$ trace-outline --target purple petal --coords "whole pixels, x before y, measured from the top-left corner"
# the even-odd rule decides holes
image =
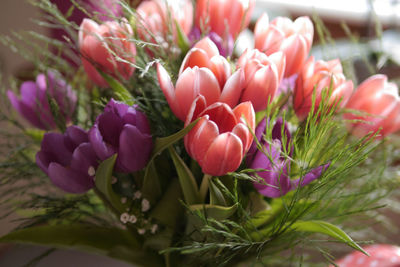
[[[39,89],[39,90],[44,91],[46,91],[47,85],[47,77],[43,74],[39,74],[36,78],[36,84]],[[54,81],[54,76],[51,77],[48,77],[51,79],[52,77]]]
[[[88,133],[84,130],[78,126],[74,125],[70,126],[69,126],[66,131],[66,134],[68,138],[66,138],[66,146],[71,149],[71,151],[75,150],[81,143],[84,143],[89,142],[88,135]]]
[[[52,162],[56,162],[62,165],[67,166],[70,164],[72,156],[72,151],[68,148],[65,145],[65,138],[66,138],[63,134],[57,133],[46,133],[43,138],[40,151],[47,154],[47,157],[51,159]]]
[[[118,147],[119,141],[119,137],[121,133],[124,124],[123,123],[122,118],[115,113],[108,111],[98,116],[98,128],[102,136],[104,141],[114,147]]]
[[[254,183],[254,187],[258,190],[259,193],[265,196],[272,198],[276,198],[284,195],[291,190],[291,182],[288,176],[286,163],[281,162],[274,166],[272,170],[258,173],[259,176],[264,179],[264,183]]]
[[[36,163],[40,168],[40,169],[48,175],[48,168],[53,159],[52,159],[50,154],[48,153],[42,152],[44,151],[38,151],[36,155]]]
[[[104,113],[109,112],[113,113],[119,116],[119,117],[123,117],[126,113],[130,107],[130,106],[121,102],[117,101],[116,101],[113,99],[111,99],[107,104],[104,109]]]
[[[132,107],[128,109],[127,113],[123,116],[123,120],[124,124],[130,124],[136,126],[139,130],[139,131],[143,133],[150,134],[150,126],[147,117],[140,111]]]
[[[117,166],[120,165],[122,170],[137,171],[145,167],[149,159],[152,149],[153,145],[151,136],[146,134],[142,134],[135,126],[129,125],[125,125],[120,137],[120,144],[118,154]]]
[[[293,189],[297,188],[301,181],[301,185],[299,186],[305,186],[317,179],[321,176],[322,172],[326,170],[330,165],[330,163],[327,163],[327,164],[319,166],[313,169],[309,172],[302,178],[297,179],[293,181]]]
[[[261,145],[265,144],[265,142],[263,140],[263,135],[265,134],[266,128],[266,118],[264,118],[257,126],[255,130],[255,136],[258,141],[259,141]],[[253,160],[256,153],[258,152],[257,143],[258,142],[254,141],[253,142],[248,151],[246,159],[246,164],[249,166]]]
[[[95,153],[90,143],[81,143],[75,150],[72,156],[71,165],[70,164],[71,168],[72,169],[81,173],[85,173],[90,176],[91,168],[96,169],[98,165],[97,158]]]
[[[67,192],[72,193],[84,193],[90,189],[94,186],[94,182],[93,178],[83,173],[78,172],[71,169],[66,168],[57,163],[53,162],[49,166],[48,170],[51,181],[57,186]]]
[[[103,138],[99,130],[97,125],[95,125],[89,130],[88,137],[93,149],[100,160],[104,160],[116,153],[116,148],[111,146],[111,145],[106,144],[103,140]]]

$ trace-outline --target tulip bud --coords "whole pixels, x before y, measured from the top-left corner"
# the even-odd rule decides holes
[[[272,54],[269,57],[255,49],[251,50],[247,49],[241,56],[238,61],[237,66],[239,68],[243,68],[245,76],[245,87],[241,97],[240,102],[249,101],[253,104],[255,111],[260,111],[265,109],[270,101],[273,99],[277,91],[279,84],[282,79],[285,67],[285,58],[283,53],[279,52]]]
[[[258,125],[255,131],[255,135],[262,147],[259,151],[255,140],[248,151],[246,162],[250,169],[262,169],[266,171],[258,171],[257,174],[263,181],[253,183],[254,186],[260,194],[272,198],[277,198],[282,196],[295,189],[299,186],[305,186],[321,176],[322,172],[328,168],[329,164],[322,165],[313,169],[303,177],[292,181],[289,176],[290,170],[290,161],[284,155],[284,153],[291,154],[290,140],[291,138],[289,130],[286,123],[283,125],[283,119],[278,119],[274,125],[272,131],[272,139],[269,143],[264,137],[267,125],[267,120],[263,119]],[[286,148],[283,147],[285,144]]]
[[[255,38],[255,48],[269,55],[276,52],[281,51],[285,54],[286,62],[285,77],[288,77],[299,72],[305,62],[312,45],[314,31],[312,21],[307,17],[299,17],[294,22],[285,17],[277,17],[269,24],[269,19],[267,14],[263,14],[257,21],[254,32]]]
[[[48,100],[48,96],[54,99],[58,106],[60,114],[66,122],[70,121],[75,109],[77,98],[75,93],[65,81],[56,77],[56,72],[48,71],[47,75],[43,74],[39,74],[36,79],[36,82],[28,81],[23,83],[20,88],[21,98],[19,99],[10,89],[7,93],[9,99],[12,105],[20,114],[22,116],[34,126],[43,130],[47,130],[56,128],[56,124],[55,119],[51,111]]]
[[[103,87],[108,87],[107,83],[96,69],[98,69],[110,75],[119,80],[127,80],[132,76],[135,69],[132,65],[135,61],[136,49],[134,43],[129,41],[129,39],[133,33],[129,23],[123,22],[120,24],[114,21],[106,22],[100,25],[89,19],[84,19],[80,26],[79,37],[79,43],[82,62],[85,70],[90,79],[97,85]],[[124,62],[122,61],[128,61],[132,63]]]
[[[202,168],[203,173],[209,174],[215,176],[220,176],[236,170],[239,166],[245,154],[251,145],[253,137],[251,133],[254,129],[255,125],[255,114],[252,106],[250,102],[241,103],[232,110],[227,104],[218,102],[211,105],[204,109],[205,97],[199,96],[193,103],[185,124],[185,126],[199,117],[200,119],[192,130],[185,136],[184,140],[186,149],[190,156],[196,160]],[[203,106],[199,109],[198,110],[198,106]]]
[[[348,125],[349,130],[356,136],[363,137],[369,132],[375,133],[380,129],[381,136],[386,136],[400,129],[400,101],[398,93],[398,87],[393,83],[388,82],[387,76],[379,74],[372,76],[360,84],[358,88],[348,101],[346,108],[367,113],[364,115],[358,115],[347,113],[343,116],[347,120],[362,120],[357,122],[349,122]]]
[[[195,22],[195,26],[200,29],[216,33],[224,39],[228,39],[229,37],[236,39],[237,35],[245,28],[248,26],[255,4],[255,0],[234,0],[230,1],[214,0],[213,1],[207,0],[198,0],[196,5]]]
[[[77,126],[69,126],[65,134],[55,133],[46,133],[42,141],[40,150],[36,155],[36,163],[49,177],[54,184],[65,191],[71,193],[83,193],[94,187],[94,181],[95,171],[98,165],[97,158],[89,142],[88,137],[86,132]]]
[[[104,160],[116,153],[118,154],[115,167],[117,171],[126,173],[140,170],[145,167],[149,159],[153,146],[149,123],[145,115],[137,109],[137,106],[129,106],[111,99],[104,109],[104,112],[97,117],[95,125],[89,130],[89,140],[97,156],[100,160]]]
[[[175,25],[175,21],[180,26],[184,34],[188,35],[192,27],[193,22],[193,6],[191,0],[151,0],[149,1],[142,1],[137,8],[138,19],[140,23],[137,28],[139,35],[143,40],[154,43],[158,43],[161,41],[169,41],[167,37],[172,32],[175,42],[177,38],[177,30]]]
[[[342,67],[340,62],[338,59],[329,61],[321,61],[323,60],[314,61],[314,57],[310,57],[299,74],[294,92],[294,107],[296,114],[300,120],[304,120],[310,112],[312,105],[312,97],[315,90],[315,104],[314,109],[317,110],[320,104],[323,90],[332,90],[328,102],[332,107],[340,102],[339,109],[345,106],[353,91],[353,82],[346,79],[342,72]]]
[[[193,68],[189,67],[185,68],[179,77],[174,88],[168,73],[161,64],[157,64],[158,81],[163,92],[172,111],[180,120],[185,121],[193,101],[200,95],[204,97],[206,107],[218,101],[228,104],[230,107],[234,107],[239,100],[243,83],[243,73],[238,71],[231,75],[225,83],[222,90],[218,80],[212,71],[208,68],[195,66]],[[220,80],[225,79],[224,68],[216,69],[214,71],[224,74],[218,75]],[[190,57],[190,59],[187,59],[184,64],[194,64],[195,58]],[[195,53],[202,56],[203,52]]]

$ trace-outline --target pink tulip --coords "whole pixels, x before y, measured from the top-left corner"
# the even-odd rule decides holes
[[[243,86],[243,72],[239,70],[229,77],[222,87],[220,85],[218,79],[210,69],[203,67],[199,68],[196,64],[193,68],[189,67],[185,68],[179,76],[174,88],[169,75],[161,64],[157,64],[157,68],[158,80],[161,88],[172,111],[180,120],[185,121],[188,113],[193,102],[198,96],[202,95],[205,99],[206,107],[218,101],[228,104],[230,107],[234,107],[238,103]],[[217,76],[220,78],[225,76]]]
[[[248,26],[255,4],[255,0],[198,0],[196,6],[195,25],[198,29],[205,30],[209,32],[214,32],[225,39],[228,39],[227,33],[228,34],[235,39],[240,32]]]
[[[346,106],[346,108],[367,113],[364,115],[358,115],[347,113],[343,116],[346,120],[361,120],[364,122],[353,122],[348,124],[349,130],[356,136],[362,137],[371,132],[375,133],[381,128],[380,135],[382,136],[386,136],[400,129],[400,101],[398,93],[398,87],[393,83],[388,82],[387,76],[379,74],[372,76],[359,85],[358,89],[356,91],[351,97]]]
[[[299,17],[294,22],[285,17],[277,17],[269,24],[269,19],[267,14],[263,14],[257,21],[254,32],[255,36],[255,48],[269,55],[278,51],[282,51],[286,57],[286,64],[285,77],[288,77],[299,72],[305,62],[311,48],[313,39],[313,25],[311,21],[308,17]]]
[[[114,21],[109,21],[99,25],[91,19],[84,19],[80,26],[79,37],[79,43],[82,62],[85,70],[90,79],[97,85],[103,87],[107,87],[108,85],[97,70],[97,68],[119,80],[127,80],[133,75],[135,68],[130,64],[126,62],[122,62],[122,60],[135,63],[136,48],[134,44],[128,40],[132,34],[132,30],[129,24],[124,22],[120,24]]]
[[[254,132],[255,126],[255,112],[250,102],[241,103],[232,110],[227,104],[219,102],[213,104],[205,108],[205,100],[203,96],[199,96],[194,102],[188,115],[185,126],[200,116],[200,119],[192,130],[184,137],[185,147],[190,156],[194,158],[202,168],[203,173],[209,174],[215,176],[220,176],[236,170],[239,166],[245,154],[251,146],[253,138],[252,132]]]
[[[149,1],[144,1],[138,6],[137,11],[139,23],[138,30],[139,35],[142,39],[153,43],[157,43],[165,41],[169,41],[167,38],[172,29],[173,36],[176,40],[177,34],[177,30],[175,26],[176,21],[186,35],[188,35],[192,28],[193,20],[193,6],[191,0],[151,0]]]
[[[270,101],[274,98],[283,75],[285,68],[285,55],[281,52],[277,52],[270,55],[269,57],[256,49],[247,49],[240,57],[237,63],[237,67],[243,69],[245,74],[245,86],[239,102],[250,101],[253,105],[255,112],[260,111],[265,109]]]
[[[204,67],[210,69],[214,74],[218,81],[221,88],[222,88],[227,80],[231,75],[231,68],[227,60],[222,56],[220,56],[219,51],[216,45],[212,42],[210,38],[206,37],[195,44],[193,48],[188,52],[183,61],[179,72],[179,76],[186,68],[196,66],[200,67]]]
[[[294,107],[296,114],[300,120],[305,119],[310,111],[312,106],[312,96],[315,89],[315,110],[317,110],[322,98],[322,90],[331,90],[330,98],[329,98],[328,103],[333,106],[339,103],[338,109],[345,106],[353,91],[353,85],[352,81],[347,81],[342,72],[342,67],[340,61],[337,59],[329,61],[325,61],[321,60],[315,61],[313,57],[310,57],[299,74],[294,91]]]

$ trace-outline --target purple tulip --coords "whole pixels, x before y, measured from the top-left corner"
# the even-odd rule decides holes
[[[89,130],[89,139],[95,152],[100,159],[104,160],[116,153],[118,154],[116,164],[116,171],[123,172],[130,172],[137,171],[145,167],[149,159],[153,145],[152,138],[150,134],[150,127],[146,116],[141,111],[137,110],[137,106],[130,106],[111,99],[105,108],[103,113],[97,117],[95,125]]]
[[[89,142],[87,132],[76,126],[69,126],[64,134],[58,133],[46,133],[43,138],[40,151],[36,155],[36,163],[50,178],[55,185],[67,192],[72,193],[83,193],[94,187],[94,179],[95,171],[98,165],[98,160]]]
[[[214,32],[210,32],[210,33],[206,35],[215,43],[219,51],[220,55],[226,57],[231,56],[234,46],[234,39],[229,34],[226,40],[216,33]],[[189,39],[192,44],[193,45],[197,43],[203,37],[201,32],[199,28],[195,27],[193,27],[193,28],[189,35]]]
[[[262,146],[263,151],[258,150],[256,142],[253,142],[247,156],[247,165],[253,169],[264,169],[265,171],[257,172],[257,175],[265,181],[258,183],[254,181],[254,186],[260,194],[272,198],[276,198],[284,195],[300,186],[305,186],[321,176],[322,172],[328,168],[329,164],[322,165],[313,169],[303,177],[292,181],[289,176],[290,162],[282,154],[283,150],[287,153],[291,154],[291,148],[289,148],[290,137],[290,133],[286,124],[284,126],[283,132],[286,137],[286,149],[283,149],[282,144],[283,146],[282,127],[283,121],[280,117],[276,122],[272,130],[272,141],[269,143],[263,139],[263,134],[265,133],[267,121],[266,119],[260,122],[256,129],[255,134],[259,142]]]
[[[27,120],[34,126],[41,129],[47,130],[56,128],[56,124],[48,102],[48,96],[53,97],[59,107],[61,116],[68,122],[71,118],[75,109],[77,97],[74,91],[72,91],[70,86],[63,80],[58,78],[54,72],[48,71],[47,75],[43,74],[39,74],[36,79],[36,82],[30,81],[25,82],[20,86],[21,100],[10,90],[7,93],[9,99],[12,105],[20,114],[23,117]]]

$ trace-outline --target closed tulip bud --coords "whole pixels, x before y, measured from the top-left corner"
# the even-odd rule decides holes
[[[286,61],[285,77],[292,76],[300,71],[308,55],[312,45],[314,30],[311,20],[307,17],[299,17],[294,22],[285,17],[277,17],[269,24],[269,19],[267,14],[263,14],[257,21],[254,32],[255,38],[255,48],[269,55],[278,51],[282,51],[285,55]]]
[[[59,108],[59,112],[63,120],[67,122],[70,121],[75,109],[77,98],[75,93],[65,81],[57,77],[55,73],[51,71],[48,71],[47,75],[43,74],[38,75],[35,82],[29,81],[23,83],[20,88],[21,97],[20,99],[11,91],[6,92],[12,105],[20,114],[22,116],[34,126],[43,130],[47,130],[56,128],[56,122],[48,101],[48,96],[54,99]]]
[[[312,106],[312,97],[315,90],[315,104],[314,109],[317,110],[320,104],[323,90],[327,90],[326,96],[331,98],[327,100],[329,105],[341,108],[345,106],[353,91],[353,82],[346,79],[342,72],[342,67],[340,61],[337,59],[329,61],[320,60],[316,61],[311,56],[305,64],[297,79],[294,94],[294,107],[296,114],[301,121],[308,116]],[[328,90],[330,90],[330,95],[328,94]]]
[[[292,149],[290,145],[291,136],[286,123],[283,126],[283,121],[280,117],[274,125],[272,131],[272,139],[270,143],[265,139],[264,135],[266,131],[267,124],[267,120],[263,119],[258,125],[255,131],[255,136],[261,146],[260,151],[257,146],[257,142],[254,141],[248,152],[246,162],[250,169],[263,169],[263,171],[258,171],[257,176],[262,179],[262,181],[253,183],[254,186],[259,193],[265,196],[272,198],[280,197],[295,189],[299,186],[305,186],[321,176],[322,172],[328,168],[329,164],[322,165],[311,170],[304,177],[293,180],[291,180],[289,175],[290,171],[290,160],[283,155],[288,154],[292,154]]]
[[[87,132],[76,126],[67,127],[66,134],[56,133],[46,133],[42,141],[40,150],[36,155],[36,163],[49,177],[54,184],[65,191],[71,193],[83,193],[94,187],[94,178],[96,169],[98,165],[98,160],[89,142]]]
[[[269,57],[256,49],[246,50],[238,60],[237,67],[244,69],[245,79],[245,83],[244,90],[240,99],[241,102],[250,101],[253,105],[256,112],[265,109],[270,101],[274,98],[283,75],[285,67],[285,56],[281,51],[270,55]]]
[[[362,137],[370,132],[374,133],[381,129],[380,134],[382,136],[386,136],[400,129],[400,101],[398,93],[398,87],[393,83],[388,82],[387,76],[379,74],[372,76],[359,85],[355,93],[351,97],[346,106],[346,108],[365,113],[365,115],[359,115],[347,113],[343,116],[346,120],[362,120],[357,122],[349,122],[348,125],[349,130],[356,136]]]
[[[190,156],[196,160],[202,168],[203,173],[209,174],[215,176],[220,176],[236,170],[242,161],[244,155],[250,147],[253,137],[251,132],[254,131],[255,123],[255,115],[254,110],[250,102],[245,102],[240,104],[232,110],[227,104],[218,102],[209,106],[204,109],[205,102],[204,97],[199,96],[193,103],[185,124],[186,125],[198,118],[200,119],[195,126],[184,138],[186,149]]]
[[[194,45],[194,47],[188,52],[183,61],[179,72],[179,76],[186,68],[191,67],[198,66],[199,68],[204,67],[210,69],[214,74],[218,81],[221,88],[222,88],[227,80],[231,75],[231,68],[227,60],[222,56],[220,56],[218,48],[210,38],[205,37]]]
[[[89,140],[96,154],[100,160],[104,160],[117,153],[116,167],[116,171],[126,173],[140,170],[145,167],[149,159],[153,146],[152,138],[150,134],[150,127],[146,116],[141,111],[137,110],[137,106],[131,106],[115,101],[111,99],[104,109],[104,112],[97,117],[95,125],[89,130]]]
[[[162,41],[171,41],[167,38],[171,28],[175,41],[177,38],[177,30],[175,25],[175,21],[180,26],[184,34],[188,35],[192,28],[193,20],[193,6],[191,0],[151,0],[149,1],[142,1],[137,8],[138,19],[140,24],[137,27],[139,35],[143,40],[154,43]]]
[[[80,26],[79,37],[79,43],[82,62],[85,70],[90,79],[97,85],[103,87],[109,86],[97,70],[98,69],[110,75],[119,80],[128,80],[133,74],[135,69],[132,65],[135,61],[136,49],[134,43],[128,40],[130,39],[133,33],[129,23],[123,22],[120,24],[115,21],[109,21],[99,25],[91,19],[84,19]]]
[[[172,111],[180,120],[185,121],[193,101],[200,95],[204,97],[206,105],[206,107],[218,101],[228,104],[230,107],[234,107],[238,103],[243,84],[243,75],[242,71],[237,71],[232,75],[226,81],[222,90],[216,77],[210,69],[203,67],[194,66],[193,68],[188,67],[180,74],[175,86],[172,83],[169,75],[161,64],[157,64],[157,68],[158,80],[161,88]]]
[[[230,38],[236,39],[237,36],[242,30],[248,26],[255,4],[255,0],[233,0],[229,1],[223,0],[198,0],[196,5],[195,22],[195,26],[200,29],[204,29],[209,32],[213,32],[225,39]]]

